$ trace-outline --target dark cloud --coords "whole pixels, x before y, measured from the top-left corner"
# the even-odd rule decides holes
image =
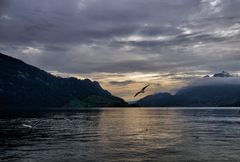
[[[0,13],[4,13],[4,10],[7,9],[8,5],[8,0],[1,0],[0,3]]]
[[[114,73],[127,72],[162,72],[197,71],[201,70],[212,71],[217,71],[221,69],[233,71],[240,71],[238,63],[239,57],[240,23],[239,0],[233,0],[229,1],[221,0],[181,0],[175,1],[163,0],[159,1],[153,0],[123,0],[119,1],[105,0],[53,0],[50,2],[47,0],[36,1],[38,0],[0,0],[0,51],[16,57],[47,70],[71,73],[81,73],[104,72]],[[175,79],[179,79],[177,75]]]
[[[131,80],[128,80],[124,81],[114,81],[108,82],[112,85],[117,86],[125,86],[133,83],[137,83],[135,81]]]

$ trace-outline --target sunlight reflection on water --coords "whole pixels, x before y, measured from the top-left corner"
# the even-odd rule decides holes
[[[29,112],[18,114],[0,114],[0,160],[4,161],[107,161],[170,161],[240,161],[240,155],[239,147],[240,141],[240,115],[236,109],[144,109],[135,108],[131,109],[110,109],[84,110],[73,112]],[[31,129],[22,127],[23,123],[31,124],[36,121],[41,121],[38,125]]]

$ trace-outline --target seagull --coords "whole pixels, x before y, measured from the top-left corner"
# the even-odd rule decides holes
[[[144,90],[149,86],[151,85],[146,85],[148,86],[143,87],[141,91],[137,92],[134,96],[135,97],[141,93],[145,93],[145,91]]]
[[[33,126],[25,124],[23,124],[21,125],[28,128],[32,128]]]
[[[32,128],[36,126],[40,121],[35,122],[33,125],[23,124],[22,125],[22,126],[28,128]]]

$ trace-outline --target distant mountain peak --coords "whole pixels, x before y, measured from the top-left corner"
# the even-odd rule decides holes
[[[231,77],[234,76],[229,73],[225,71],[222,71],[222,72],[214,74],[213,77]]]
[[[207,75],[202,78],[195,80],[187,85],[187,86],[182,88],[177,91],[175,95],[169,95],[162,93],[147,96],[137,101],[136,104],[140,106],[153,107],[166,107],[170,106],[175,107],[202,107],[233,106],[239,106],[240,100],[240,77],[236,76],[225,71],[211,75],[212,76]]]

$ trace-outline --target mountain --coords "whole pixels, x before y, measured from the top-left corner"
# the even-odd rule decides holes
[[[214,107],[225,106],[230,105],[238,101],[240,101],[240,85],[233,85],[228,84],[224,85],[205,85],[193,87],[187,87],[182,89],[177,92],[175,96],[177,97],[181,97],[183,99],[182,102],[183,106],[194,106],[207,107],[205,106]]]
[[[147,96],[143,98],[136,102],[138,103],[135,104],[145,107],[154,107],[156,106],[161,107],[168,106],[172,106],[174,105],[173,101],[174,103],[174,96],[168,93],[157,93],[159,94],[151,95]]]
[[[229,73],[225,71],[222,71],[222,72],[214,74],[213,77],[232,77],[234,76]]]
[[[215,74],[211,77],[206,77],[202,78],[198,81],[186,87],[182,88],[174,95],[167,93],[160,93],[153,95],[147,96],[137,101],[137,105],[141,106],[150,107],[168,107],[172,106],[179,107],[210,107],[233,106],[240,106],[240,87],[239,78],[234,78],[230,73],[225,72]]]
[[[8,56],[0,53],[0,109],[3,107],[61,107],[65,106],[76,107],[76,106],[83,107],[95,107],[118,106],[126,106],[127,104],[125,101],[117,97],[113,96],[107,91],[101,88],[98,82],[93,81],[93,82],[88,79],[81,80],[74,78],[63,78],[54,76],[48,73],[33,66],[27,64],[22,61]]]

